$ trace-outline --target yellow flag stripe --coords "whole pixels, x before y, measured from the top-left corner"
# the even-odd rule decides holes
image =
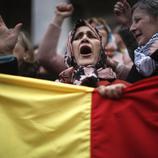
[[[90,124],[91,102],[91,93],[93,90],[93,88],[84,87],[80,86],[76,86],[35,79],[15,76],[6,75],[0,74],[0,128],[1,126],[0,135],[0,157],[5,158],[52,158],[90,158]]]

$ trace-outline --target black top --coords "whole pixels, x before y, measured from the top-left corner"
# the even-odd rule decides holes
[[[18,65],[16,57],[12,55],[7,55],[3,56],[0,56],[0,73],[10,74],[13,75],[17,75],[18,73]]]

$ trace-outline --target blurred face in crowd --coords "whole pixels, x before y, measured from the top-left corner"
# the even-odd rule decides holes
[[[146,44],[155,33],[158,32],[158,16],[157,18],[150,15],[145,9],[142,9],[138,7],[133,11],[132,20],[132,24],[130,30],[133,34],[137,41],[139,46]]]
[[[103,26],[105,25],[99,22],[94,21],[90,23],[94,28],[98,28],[97,29],[100,33],[100,34],[102,37],[102,45],[105,50],[105,54],[110,57],[113,57],[114,53],[115,52],[117,48],[116,49],[116,44],[113,42],[109,42],[108,39],[109,33],[105,26]]]
[[[74,36],[72,43],[72,47],[74,54],[75,59],[78,65],[83,66],[91,65],[95,65],[98,61],[99,60],[99,56],[101,48],[101,42],[98,38],[96,34],[87,26],[82,26],[78,28]]]

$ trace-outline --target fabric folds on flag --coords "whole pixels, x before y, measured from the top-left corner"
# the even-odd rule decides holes
[[[158,77],[154,77],[134,83],[124,90],[123,96],[119,99],[110,99],[101,97],[95,89],[82,86],[77,86],[29,78],[0,74],[0,150],[0,158],[75,158],[147,158],[158,158],[158,83]]]

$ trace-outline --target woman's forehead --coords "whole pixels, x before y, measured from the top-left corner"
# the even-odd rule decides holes
[[[148,16],[152,18],[156,17],[152,14],[151,13],[148,9],[144,8],[142,8],[138,6],[139,7],[137,7],[133,10],[132,17],[136,16],[134,17],[140,16],[145,17],[143,16]]]
[[[77,29],[75,34],[80,33],[78,32],[83,32],[83,33],[88,31],[93,32],[88,26],[81,26],[78,28]]]
[[[140,14],[147,14],[147,10],[145,9],[143,9],[139,7],[138,7],[134,9],[133,14],[137,14],[135,13]]]
[[[89,33],[94,35],[97,39],[101,40],[101,34],[100,36],[99,31],[94,28],[87,22],[86,24],[86,21],[83,25],[77,26],[76,24],[77,27],[71,32],[70,37],[70,41],[71,43],[74,39],[74,37],[78,36],[80,34],[89,34]]]

